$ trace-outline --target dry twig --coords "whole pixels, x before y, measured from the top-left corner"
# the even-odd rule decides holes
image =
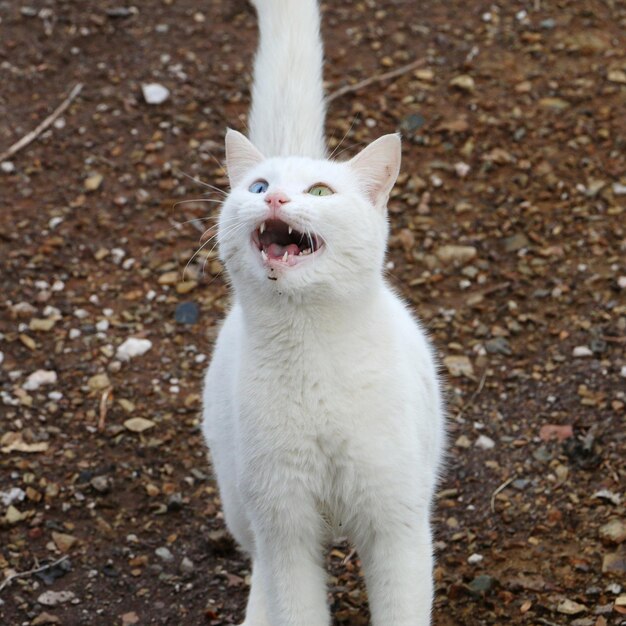
[[[518,477],[515,474],[512,476],[498,487],[492,494],[490,504],[492,513],[495,513],[495,500],[496,496],[500,493]]]
[[[352,85],[347,85],[340,88],[330,94],[327,98],[327,102],[331,102],[336,99],[348,93],[355,92],[363,88],[379,82],[392,79],[402,75],[426,64],[426,59],[418,59],[408,64],[385,73],[373,76]]]
[[[4,152],[0,156],[0,162],[6,160],[28,145],[40,135],[68,108],[71,103],[79,94],[83,87],[83,83],[77,83],[62,103],[32,131],[20,139]]]
[[[21,572],[17,572],[11,575],[4,580],[0,585],[0,592],[11,583],[14,579],[26,577],[36,573],[44,571],[53,567],[68,559],[70,557],[66,555],[51,563],[49,563],[43,566],[26,571]]]
[[[98,431],[103,432],[105,428],[107,414],[109,401],[112,399],[113,391],[112,387],[110,387],[103,391],[100,399],[99,410]]]
[[[460,410],[455,419],[459,421],[466,410],[471,406],[472,406],[475,400],[482,390],[487,376],[487,368],[485,368],[482,375],[477,388],[473,393],[469,400],[462,406]]]

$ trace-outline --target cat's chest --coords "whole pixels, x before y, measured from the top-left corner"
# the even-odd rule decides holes
[[[349,356],[348,350],[337,344],[331,347],[304,343],[293,346],[287,346],[282,350],[256,350],[245,359],[241,374],[241,386],[247,391],[242,408],[245,413],[244,418],[259,419],[265,424],[314,434],[324,440],[329,434],[350,428],[352,417],[368,404],[368,398],[375,384],[376,375],[357,364]]]

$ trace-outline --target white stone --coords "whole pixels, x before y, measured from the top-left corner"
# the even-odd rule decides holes
[[[56,606],[60,604],[68,602],[72,600],[77,596],[71,591],[56,591],[48,590],[40,595],[37,599],[39,603],[45,606]]]
[[[152,348],[152,343],[150,340],[130,337],[117,348],[116,357],[117,358],[122,361],[127,361],[134,357],[143,355]]]
[[[483,561],[484,559],[483,555],[482,555],[475,553],[471,555],[470,555],[467,560],[469,564],[477,564]]]
[[[0,164],[0,168],[3,173],[8,174],[12,173],[15,171],[15,167],[13,162],[9,161],[2,161]]]
[[[586,346],[576,346],[573,351],[573,356],[577,358],[584,358],[593,356],[593,351],[592,353],[591,349]]]
[[[120,248],[114,248],[110,250],[112,258],[112,259],[115,264],[119,264],[124,257],[126,256],[126,252],[124,249]]]
[[[57,375],[55,371],[49,370],[37,370],[31,374],[23,385],[23,389],[28,390],[35,390],[44,385],[53,384],[57,382]]]
[[[620,288],[621,289],[626,289],[626,276],[620,276],[618,279],[618,285]]]
[[[109,321],[106,319],[102,319],[96,323],[96,329],[100,332],[106,332],[109,328]]]
[[[144,99],[145,99],[146,103],[158,105],[164,102],[169,98],[170,92],[166,87],[158,83],[148,83],[141,86]]]
[[[167,562],[170,562],[174,560],[174,556],[170,550],[166,547],[160,547],[155,549],[155,553],[158,557]]]
[[[22,502],[24,499],[26,494],[21,488],[17,487],[13,487],[7,491],[0,491],[0,500],[5,508],[11,505],[16,502]]]
[[[481,434],[475,442],[475,446],[484,450],[488,450],[495,447],[495,443],[492,439],[485,435]]]
[[[454,164],[455,174],[460,178],[465,178],[469,172],[471,168],[467,163],[463,162],[458,162]]]

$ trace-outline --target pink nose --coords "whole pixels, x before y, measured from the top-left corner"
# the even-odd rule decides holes
[[[265,201],[273,211],[277,209],[282,205],[289,202],[291,200],[283,192],[278,191],[267,194],[265,197]]]

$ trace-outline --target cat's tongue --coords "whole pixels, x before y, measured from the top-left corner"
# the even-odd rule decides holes
[[[297,244],[293,243],[284,246],[277,243],[272,243],[267,247],[266,252],[270,259],[279,259],[283,258],[286,252],[290,255],[297,255],[300,249]]]

